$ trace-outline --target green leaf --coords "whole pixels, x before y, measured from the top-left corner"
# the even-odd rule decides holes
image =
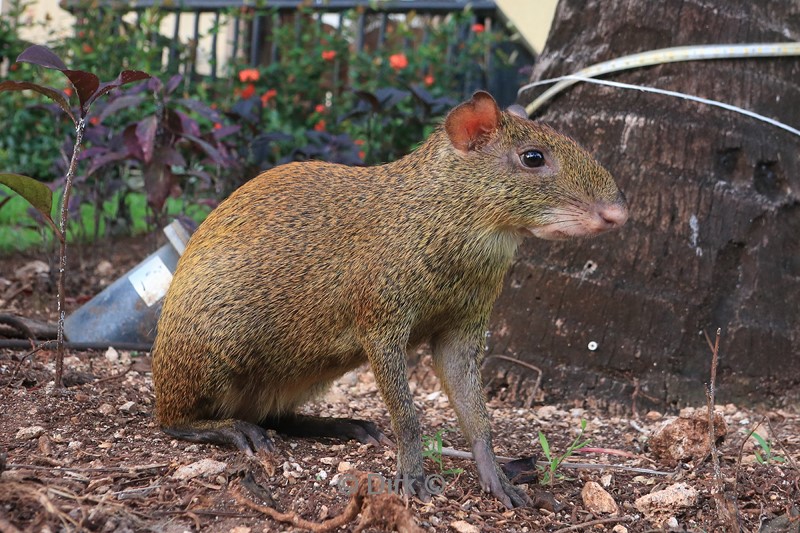
[[[52,207],[53,192],[47,186],[37,180],[27,176],[11,173],[0,173],[0,183],[7,186],[24,198],[30,203],[47,218],[50,219],[50,214]]]
[[[549,444],[545,435],[539,430],[538,436],[540,444],[542,448],[544,454],[548,461],[551,461],[551,454]]]

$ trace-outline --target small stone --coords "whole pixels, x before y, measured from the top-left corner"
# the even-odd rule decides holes
[[[707,411],[702,409],[690,412],[686,408],[678,418],[669,418],[654,431],[648,442],[651,451],[666,466],[673,467],[681,462],[685,462],[693,458],[703,458],[710,452],[709,435],[709,427]],[[714,420],[715,440],[723,439],[727,432],[727,426],[721,414],[714,412]]]
[[[209,459],[202,459],[191,464],[180,467],[172,474],[172,479],[187,480],[197,477],[204,476],[215,476],[223,472],[227,467],[227,463],[222,462]]]
[[[618,507],[612,496],[599,484],[593,481],[589,481],[584,486],[581,492],[581,496],[585,506],[590,512],[595,513],[609,514],[613,515],[618,513]]]
[[[628,529],[624,526],[621,524],[616,524],[612,529],[612,533],[628,533]]]
[[[98,412],[102,414],[107,416],[113,414],[115,411],[113,406],[107,403],[103,403],[97,408]]]
[[[685,483],[676,483],[662,490],[645,495],[637,499],[634,503],[637,509],[644,514],[646,519],[658,527],[664,527],[666,522],[672,517],[682,510],[695,504],[698,498],[698,492],[692,487]]]
[[[645,415],[645,419],[649,421],[655,421],[659,420],[663,417],[662,413],[661,413],[657,411],[650,411]]]
[[[123,412],[124,413],[132,414],[136,412],[136,409],[135,402],[131,401],[128,401],[118,407],[119,411]]]
[[[112,347],[108,347],[108,348],[105,353],[105,356],[106,360],[113,364],[113,363],[117,363],[119,360],[119,353],[116,349]]]
[[[457,531],[459,533],[480,533],[479,528],[463,520],[459,520],[449,523],[450,527]]]
[[[346,472],[352,469],[353,468],[352,463],[351,463],[347,461],[342,461],[338,464],[337,469],[337,471],[341,473]]]
[[[103,277],[107,277],[112,274],[113,270],[113,264],[107,260],[101,260],[95,268],[95,273]]]
[[[229,530],[229,533],[251,533],[252,529],[250,527],[244,526],[235,526]]]
[[[665,523],[666,527],[670,529],[677,529],[679,525],[677,520],[676,517],[672,516]]]
[[[337,462],[337,459],[334,457],[323,457],[318,460],[323,464],[331,466]]]
[[[21,440],[29,440],[37,438],[42,435],[45,431],[44,427],[38,426],[31,426],[29,427],[20,428],[16,434],[15,438]]]
[[[38,447],[41,454],[45,456],[49,456],[52,455],[52,446],[50,438],[45,434],[43,434],[38,437]]]

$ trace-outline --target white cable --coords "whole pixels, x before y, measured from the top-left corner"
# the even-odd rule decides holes
[[[722,108],[727,110],[736,112],[772,125],[787,131],[795,135],[800,136],[800,130],[771,118],[731,104],[674,91],[645,86],[635,85],[624,83],[605,80],[594,79],[576,75],[570,75],[552,79],[542,80],[528,85],[532,87],[564,81],[571,81],[576,82],[580,81],[619,88],[636,90],[680,98]]]

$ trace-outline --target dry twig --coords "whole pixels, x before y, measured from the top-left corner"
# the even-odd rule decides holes
[[[373,494],[369,493],[369,484],[366,473],[358,472],[358,478],[357,489],[343,512],[339,515],[318,523],[307,520],[292,512],[280,512],[270,507],[256,504],[238,492],[234,493],[234,497],[239,503],[262,513],[275,520],[317,533],[332,531],[354,520],[360,512],[361,518],[353,531],[359,532],[368,527],[375,527],[391,530],[395,530],[401,533],[421,533],[425,532],[416,523],[413,516],[397,494],[391,493]]]

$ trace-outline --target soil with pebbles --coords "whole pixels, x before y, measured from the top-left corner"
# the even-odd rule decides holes
[[[543,431],[554,453],[563,453],[586,422],[587,449],[566,459],[575,466],[559,468],[551,485],[525,485],[529,495],[545,490],[555,498],[556,506],[507,510],[496,499],[482,493],[472,461],[435,455],[425,461],[428,473],[437,473],[436,495],[427,503],[390,494],[396,450],[351,442],[288,439],[275,435],[275,454],[251,457],[226,448],[175,441],[160,431],[152,416],[154,399],[148,354],[119,351],[68,352],[65,362],[67,388],[61,392],[53,387],[54,351],[44,350],[0,349],[0,457],[0,531],[218,531],[236,533],[297,530],[343,524],[333,531],[379,531],[387,529],[434,531],[648,531],[652,530],[731,531],[737,522],[743,531],[800,531],[800,415],[797,408],[761,409],[730,405],[716,406],[727,429],[718,447],[719,475],[709,454],[672,461],[656,454],[648,442],[654,431],[678,413],[633,413],[622,404],[611,409],[589,398],[576,398],[572,404],[550,405],[545,398],[528,409],[498,401],[489,390],[496,453],[508,457],[542,456],[538,432]],[[69,306],[73,308],[136,264],[154,244],[137,239],[73,250]],[[0,312],[53,320],[55,303],[48,274],[24,268],[43,256],[19,254],[0,259]],[[372,419],[392,438],[389,418],[368,367],[341,377],[324,397],[303,409],[309,413]],[[466,450],[448,402],[424,355],[410,377],[425,436],[441,435],[444,445]],[[352,494],[361,473],[370,473],[375,494]],[[749,433],[754,430],[768,441],[770,457],[763,461],[765,451]],[[683,411],[682,416],[702,418],[705,405]],[[274,519],[281,512],[288,523]]]

